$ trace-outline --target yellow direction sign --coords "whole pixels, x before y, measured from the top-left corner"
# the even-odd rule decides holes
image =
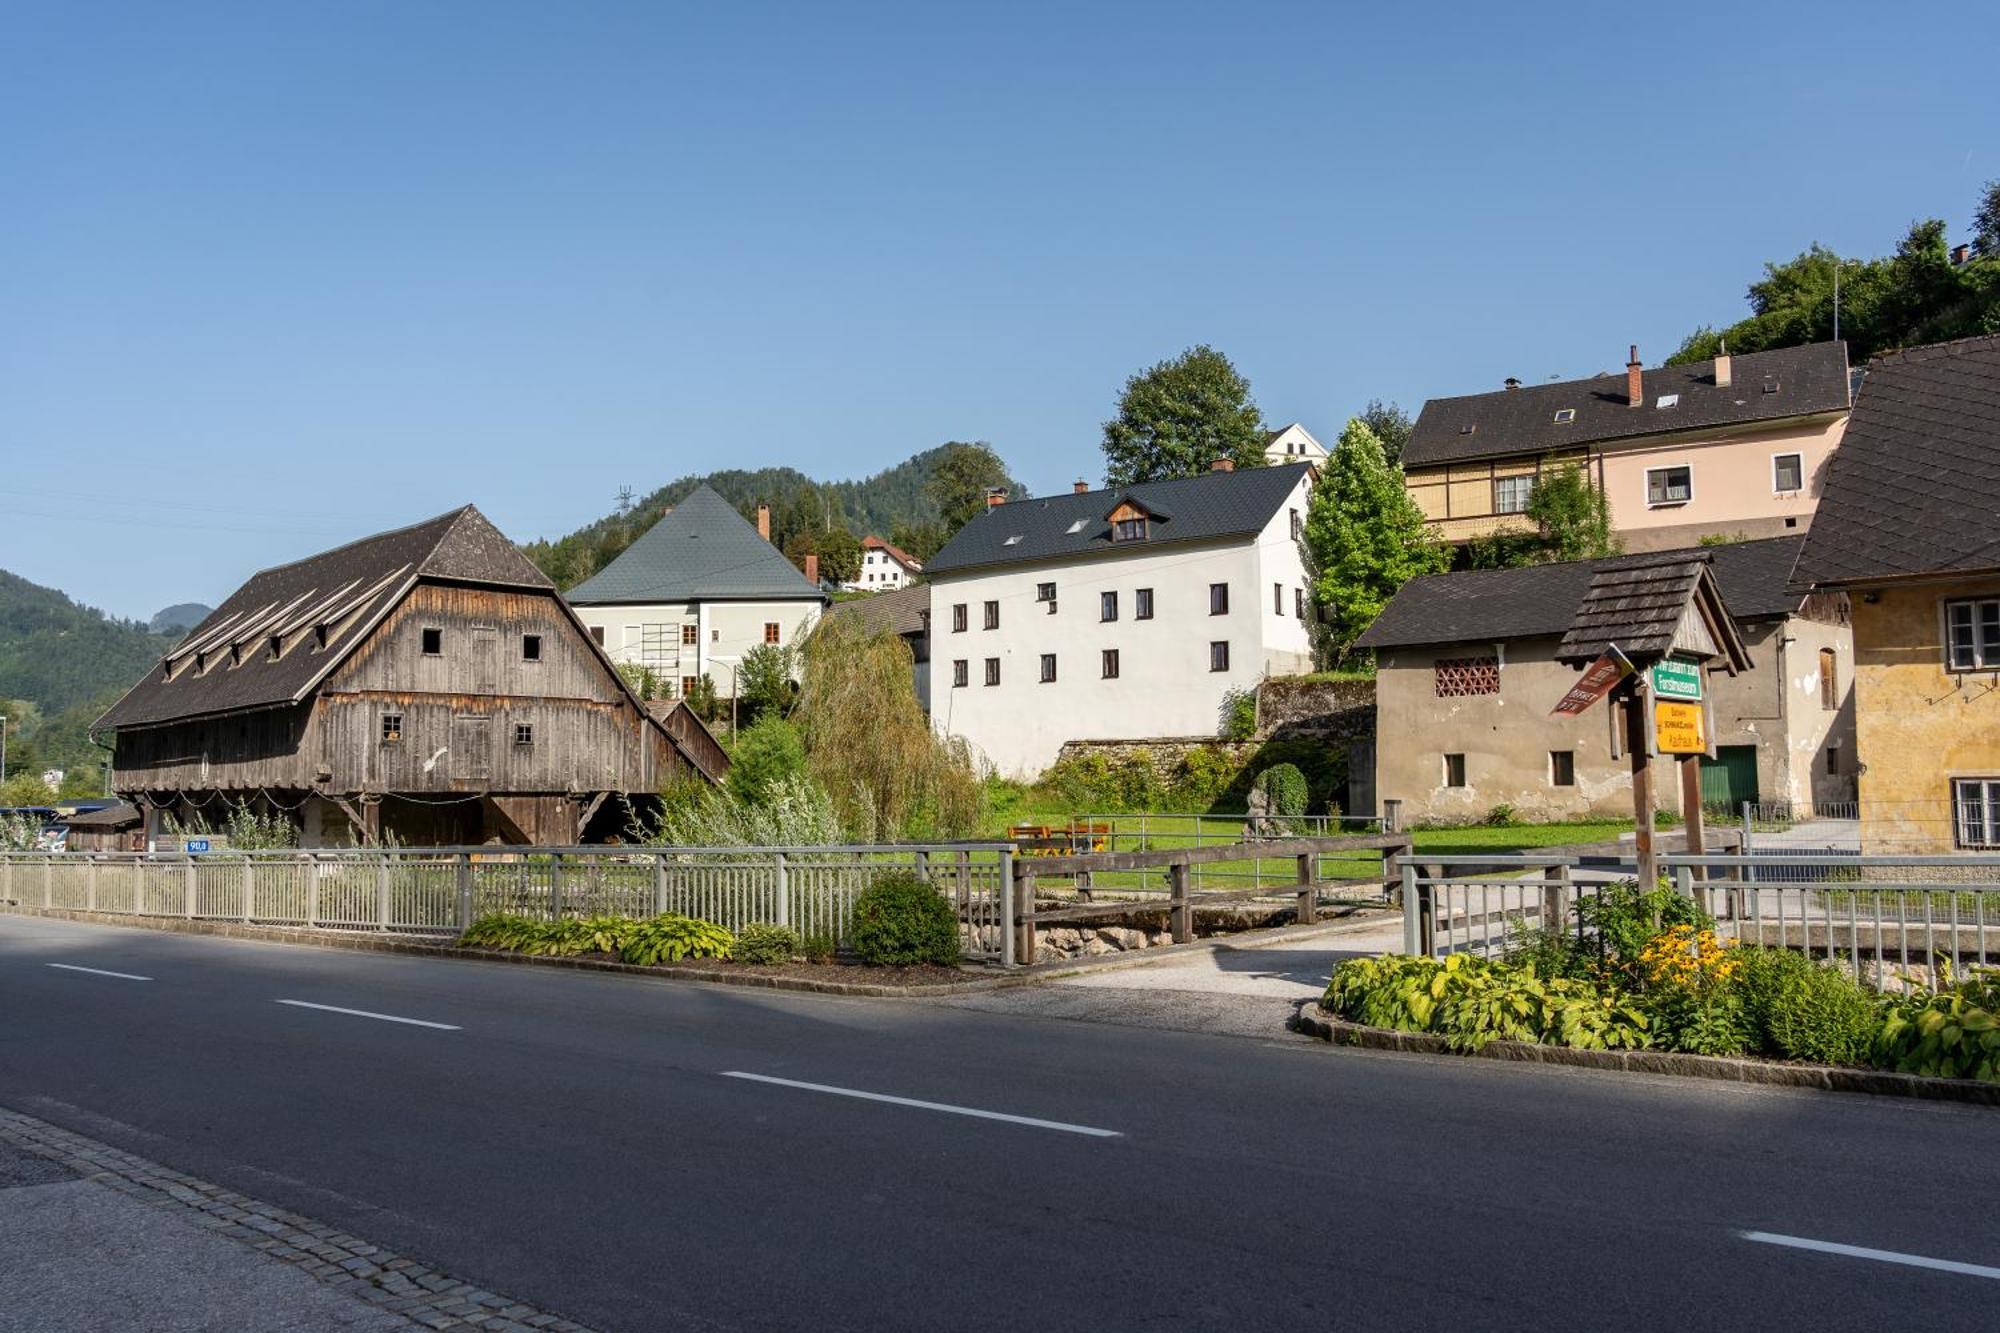
[[[1655,703],[1655,727],[1657,751],[1663,754],[1704,754],[1707,748],[1702,704],[1658,699]]]

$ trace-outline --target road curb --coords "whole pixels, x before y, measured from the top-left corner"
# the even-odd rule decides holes
[[[307,1273],[320,1283],[429,1329],[473,1328],[529,1333],[590,1333],[584,1326],[441,1272],[414,1259],[377,1247],[342,1230],[179,1172],[25,1114],[0,1108],[0,1140],[40,1157],[57,1161],[84,1179],[100,1183],[150,1207],[182,1216],[212,1233],[224,1236]]]
[[[1321,1010],[1317,1000],[1301,1001],[1288,1027],[1329,1044],[1419,1054],[1430,1054],[1697,1078],[1723,1082],[1948,1101],[2000,1107],[2000,1084],[1912,1075],[1888,1071],[1651,1051],[1595,1051],[1515,1041],[1495,1041],[1474,1052],[1454,1051],[1439,1035],[1370,1027],[1331,1017]]]

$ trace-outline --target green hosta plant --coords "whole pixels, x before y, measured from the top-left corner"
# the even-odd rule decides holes
[[[1993,973],[1986,973],[1958,986],[1934,992],[1920,993],[1888,1002],[1873,1048],[1877,1063],[1901,1072],[1933,1076],[2000,1081],[2000,1011],[1990,1006],[1996,997]]]
[[[647,966],[689,958],[729,958],[735,938],[725,928],[708,921],[668,913],[629,923],[618,952],[622,962]]]
[[[1400,955],[1344,961],[1334,970],[1323,1006],[1349,1019],[1372,1026],[1438,1033],[1456,1050],[1473,1051],[1500,1039],[1568,1045],[1584,1049],[1638,1048],[1652,1044],[1646,1015],[1616,990],[1603,990],[1587,981],[1539,975],[1533,965],[1513,965],[1456,953],[1441,961]]]

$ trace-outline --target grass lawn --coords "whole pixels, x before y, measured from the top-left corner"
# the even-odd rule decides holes
[[[1418,830],[1412,834],[1415,849],[1444,855],[1527,852],[1549,847],[1614,841],[1632,832],[1632,820],[1598,821],[1490,827],[1486,826]]]

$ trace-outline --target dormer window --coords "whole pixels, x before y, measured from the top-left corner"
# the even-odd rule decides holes
[[[1117,542],[1144,540],[1148,535],[1148,521],[1144,516],[1115,520],[1112,527],[1112,541]]]
[[[271,635],[267,641],[268,653],[268,661],[278,661],[282,655],[282,640],[280,635]]]

